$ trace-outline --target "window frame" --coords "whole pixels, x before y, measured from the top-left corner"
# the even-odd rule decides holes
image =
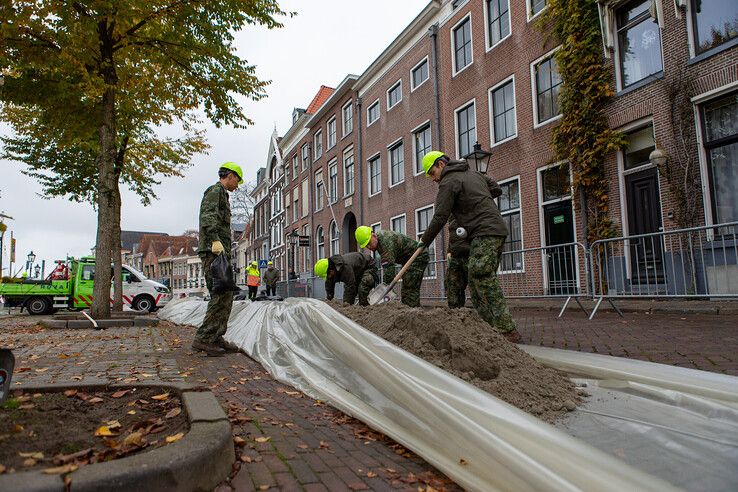
[[[526,4],[527,22],[529,23],[540,15],[549,7],[548,0],[545,0],[545,6],[537,13],[533,14],[532,4],[533,0],[526,0]]]
[[[426,83],[430,78],[430,69],[429,56],[427,55],[421,59],[415,66],[410,69],[410,81],[411,93],[413,92]],[[428,64],[428,76],[421,82],[417,85],[414,85],[414,77],[413,75],[416,69],[420,68],[424,64]]]
[[[310,166],[310,157],[311,151],[310,153],[309,143],[305,143],[301,148],[301,172],[307,170]]]
[[[332,205],[338,202],[339,192],[338,165],[338,161],[337,157],[335,157],[329,161],[328,166],[328,175],[329,179],[328,188],[328,203]],[[330,194],[332,192],[331,188],[335,184],[335,195]],[[335,175],[332,174],[332,169],[336,170],[335,171]],[[335,177],[335,183],[331,183],[334,177]]]
[[[523,226],[523,212],[521,192],[521,175],[516,175],[497,182],[499,186],[503,186],[514,181],[518,182],[519,203],[517,208],[508,210],[504,212],[500,209],[500,213],[503,218],[507,215],[511,215],[515,213],[519,213],[521,230],[520,245],[520,250],[525,249],[524,243],[525,237]],[[502,270],[502,261],[500,261],[500,265],[498,268],[498,274],[516,274],[525,273],[525,254],[521,254],[522,258],[520,269],[508,270]],[[499,211],[499,197],[495,199]],[[511,237],[509,233],[507,237]]]
[[[403,213],[398,215],[390,217],[390,221],[389,219],[390,225],[390,231],[398,233],[405,235],[407,234],[407,218],[406,213]],[[400,219],[401,217],[405,221],[403,222],[404,228],[404,230],[400,232],[393,229],[393,224],[395,219]]]
[[[629,1],[624,3],[616,8],[612,9],[612,14],[614,18],[613,41],[614,52],[613,55],[613,63],[615,70],[615,77],[617,93],[632,90],[647,84],[652,81],[664,72],[664,63],[663,34],[662,29],[656,20],[657,28],[659,32],[659,51],[661,58],[661,70],[640,79],[626,86],[624,84],[623,66],[621,57],[620,36],[621,30],[634,27],[644,21],[643,19],[636,23],[632,20],[622,28],[618,28],[618,11],[632,2]],[[649,13],[647,9],[645,13],[639,14],[639,17]]]
[[[429,262],[423,273],[423,279],[434,279],[438,278],[438,267],[436,263],[437,259],[436,237],[431,244],[427,245],[426,249],[429,255]],[[416,240],[419,241],[425,230],[421,231],[419,229],[420,222],[419,217],[420,212],[423,212],[430,209],[431,213],[428,223],[429,226],[435,211],[433,202],[431,204],[417,208],[416,208],[414,213],[415,219]],[[433,269],[433,275],[425,275],[428,270]],[[430,250],[432,246],[432,255]]]
[[[454,110],[455,139],[456,153],[456,159],[462,159],[463,157],[460,153],[460,145],[459,122],[458,116],[461,111],[465,110],[468,106],[473,105],[474,107],[475,139],[474,137],[475,144],[478,139],[477,130],[478,126],[476,106],[476,98],[473,98],[460,106]]]
[[[417,142],[416,135],[422,131],[426,131],[426,126],[430,133],[429,144],[430,149],[432,150],[433,146],[432,124],[430,118],[416,127],[411,131],[412,136],[413,152],[413,176],[418,176],[424,173],[422,166],[422,162],[417,162],[418,155]]]
[[[367,107],[367,128],[378,121],[381,117],[381,107],[379,98],[378,98]],[[377,115],[376,119],[370,121],[371,109],[375,106],[377,106]]]
[[[342,119],[342,138],[343,138],[352,133],[353,129],[353,99],[350,99],[347,103],[343,105],[341,109]],[[350,124],[350,127],[347,131],[346,126],[347,117],[346,119],[346,109],[349,108],[351,112]]]
[[[337,119],[335,114],[326,122],[326,151],[330,150],[336,146],[337,140]],[[333,124],[333,140],[331,145],[331,124]]]
[[[484,7],[485,41],[485,51],[487,53],[502,43],[502,42],[511,37],[512,33],[512,17],[510,4],[510,0],[505,0],[508,4],[508,21],[509,31],[507,35],[492,45],[491,41],[490,20],[489,8],[491,0],[484,0]]]
[[[402,102],[403,98],[403,86],[402,79],[399,79],[387,89],[386,93],[387,111],[388,113],[392,109],[397,106]],[[399,87],[399,98],[394,104],[390,105],[390,93]]]
[[[318,188],[320,183],[323,187],[327,186],[323,177],[323,169],[321,168],[314,173],[314,184],[315,182],[314,188],[315,192],[313,208],[314,212],[319,212],[325,208],[324,197],[325,192],[319,192]],[[318,208],[318,201],[320,201],[320,208]],[[320,175],[320,179],[318,179],[318,175]]]
[[[331,219],[329,226],[329,242],[330,256],[336,255],[340,254],[340,231],[336,221]],[[333,236],[333,232],[335,229],[335,239]],[[336,245],[334,253],[334,251],[334,241]]]
[[[390,189],[401,184],[405,182],[405,172],[404,168],[405,164],[404,147],[404,142],[402,136],[400,138],[394,141],[387,146],[387,153],[388,157],[387,161],[388,165],[388,188]],[[402,179],[395,183],[392,182],[392,151],[401,146],[402,148],[402,163],[400,167],[399,167],[402,173]]]
[[[291,161],[293,169],[293,174],[292,181],[294,181],[298,179],[300,171],[298,166],[299,162],[298,155],[296,152]]]
[[[549,58],[553,58],[555,53],[562,47],[559,45],[534,61],[530,65],[530,73],[532,104],[534,129],[536,129],[551,123],[563,117],[563,113],[561,112],[557,115],[542,122],[538,121],[538,105],[537,98],[538,94],[536,73],[535,68],[536,66]],[[563,78],[561,85],[563,85]]]
[[[322,224],[317,226],[315,235],[316,237],[316,260],[326,258],[325,253],[325,237],[323,225]],[[321,256],[321,248],[323,253]]]
[[[317,130],[313,136],[313,156],[314,162],[324,155],[323,141],[322,128]],[[320,154],[317,153],[320,148]]]
[[[471,11],[466,14],[450,28],[450,37],[452,77],[455,77],[469,67],[473,65],[474,61],[473,44],[473,28]],[[468,19],[469,25],[469,34],[470,54],[470,59],[469,63],[460,69],[458,69],[456,54],[457,48],[456,48],[454,35],[456,30]]]
[[[515,82],[515,75],[513,74],[499,82],[488,90],[488,97],[490,129],[490,147],[494,147],[514,139],[518,136],[517,100]],[[514,103],[513,112],[515,120],[515,129],[513,134],[499,141],[495,141],[495,126],[494,103],[493,92],[502,88],[512,81],[513,101]]]
[[[343,170],[344,174],[343,178],[344,184],[344,192],[343,197],[346,198],[354,195],[356,190],[356,157],[354,151],[353,145],[348,147],[343,151],[342,156]],[[351,175],[351,193],[348,192],[348,178],[349,174],[347,168],[347,158],[352,158],[351,168],[352,166]]]
[[[382,175],[381,171],[382,167],[381,158],[381,152],[378,152],[371,156],[367,160],[367,166],[368,164],[367,175],[368,180],[367,183],[368,186],[367,191],[368,191],[367,196],[370,198],[379,194],[382,192]],[[376,161],[378,170],[378,190],[374,193],[372,193],[372,161]]]

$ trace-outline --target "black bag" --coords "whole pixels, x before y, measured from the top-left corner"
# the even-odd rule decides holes
[[[226,255],[224,254],[219,254],[210,266],[210,270],[212,277],[212,293],[219,294],[236,290],[236,287],[234,281],[232,267]]]

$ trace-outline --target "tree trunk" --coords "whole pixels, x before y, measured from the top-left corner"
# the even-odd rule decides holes
[[[122,269],[121,246],[121,198],[118,179],[119,175],[116,173],[113,204],[113,247],[112,251],[113,267],[113,285],[114,289],[113,302],[113,311],[122,311],[123,307],[122,300]]]

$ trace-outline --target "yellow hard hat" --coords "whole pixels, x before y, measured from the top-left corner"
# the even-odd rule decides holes
[[[239,184],[243,184],[244,181],[243,178],[242,168],[233,162],[226,162],[222,164],[221,164],[220,168],[223,168],[232,171],[238,175],[239,179]]]
[[[268,261],[267,265],[273,265],[273,262],[272,261]]]
[[[355,233],[355,237],[358,244],[360,248],[365,248],[371,239],[372,229],[368,226],[361,226],[356,229]]]
[[[316,263],[314,267],[314,271],[317,276],[325,279],[327,275],[327,272],[329,264],[328,259],[319,259]]]
[[[427,176],[430,170],[435,163],[438,158],[443,157],[447,157],[443,152],[437,151],[430,151],[423,157],[422,162],[422,166],[424,171]]]

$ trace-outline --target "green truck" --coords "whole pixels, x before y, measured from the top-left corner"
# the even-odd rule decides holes
[[[92,305],[95,265],[95,257],[83,257],[79,259],[69,258],[66,263],[59,264],[56,269],[44,280],[14,279],[4,282],[0,279],[0,296],[5,306],[25,308],[31,315],[50,314],[60,309],[79,310],[88,308]],[[127,265],[122,265],[123,285],[123,304],[135,310],[151,312],[163,306],[173,298],[168,288],[162,284],[148,279],[142,273]],[[111,287],[111,304],[112,302],[112,285]]]

